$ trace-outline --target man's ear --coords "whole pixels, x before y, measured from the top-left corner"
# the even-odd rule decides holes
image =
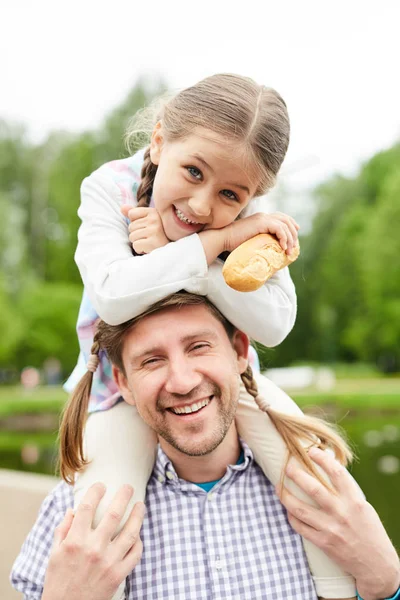
[[[135,405],[135,401],[128,385],[127,378],[119,368],[112,364],[112,369],[113,377],[120,391],[121,395],[128,404]]]
[[[249,340],[248,336],[242,331],[236,330],[232,340],[232,344],[237,356],[237,361],[239,372],[240,374],[244,373],[248,365],[248,360]]]
[[[158,165],[160,160],[161,153],[164,139],[162,129],[162,122],[158,121],[155,126],[152,133],[150,145],[150,157],[153,164]]]

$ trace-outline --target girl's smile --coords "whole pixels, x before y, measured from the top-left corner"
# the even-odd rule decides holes
[[[184,235],[188,235],[192,233],[197,233],[201,231],[204,227],[206,223],[195,220],[185,212],[180,209],[173,204],[171,208],[177,225],[181,227],[183,231],[188,232]]]

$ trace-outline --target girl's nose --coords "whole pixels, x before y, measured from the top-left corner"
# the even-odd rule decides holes
[[[195,216],[204,218],[210,216],[211,212],[211,207],[212,203],[210,197],[204,193],[191,198],[188,203],[190,209]]]

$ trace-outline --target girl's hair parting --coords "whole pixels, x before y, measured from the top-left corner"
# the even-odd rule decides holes
[[[91,356],[88,366],[88,371],[83,377],[71,396],[63,413],[59,435],[60,449],[59,467],[61,475],[66,482],[72,484],[76,473],[83,469],[87,462],[84,456],[83,443],[83,433],[86,422],[93,375],[100,352],[106,352],[110,361],[125,374],[122,355],[125,338],[130,329],[139,321],[149,315],[165,308],[192,305],[204,305],[224,327],[229,339],[233,339],[235,328],[206,297],[180,291],[156,303],[141,315],[117,326],[111,326],[99,320],[91,351]],[[346,443],[331,425],[318,418],[304,415],[296,416],[288,415],[278,412],[269,405],[266,399],[259,395],[257,385],[249,365],[241,377],[247,391],[255,400],[260,410],[266,412],[287,446],[287,461],[291,457],[296,458],[303,467],[327,487],[331,489],[316,469],[307,452],[311,446],[317,446],[323,449],[331,449],[341,464],[346,465],[353,457]]]
[[[259,196],[267,192],[274,184],[288,147],[290,131],[289,119],[286,104],[278,93],[273,89],[262,86],[247,77],[231,74],[217,74],[206,78],[196,84],[181,91],[174,96],[158,98],[155,102],[135,115],[129,124],[125,137],[126,144],[129,151],[136,147],[138,142],[149,141],[152,130],[157,122],[161,120],[163,134],[167,141],[181,139],[193,134],[196,128],[201,128],[211,130],[243,149],[245,157],[259,179],[260,183],[255,195]],[[140,184],[137,193],[138,206],[149,206],[153,184],[157,168],[151,161],[149,147],[145,151]]]

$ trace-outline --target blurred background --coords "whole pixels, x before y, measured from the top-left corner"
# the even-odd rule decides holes
[[[305,408],[321,411],[348,432],[358,458],[351,470],[378,511],[395,543],[400,544],[400,520],[395,500],[400,493],[400,90],[398,72],[398,28],[400,9],[398,1],[274,2],[204,2],[195,6],[184,1],[137,3],[119,0],[103,5],[93,2],[14,1],[3,7],[0,42],[1,68],[0,123],[0,468],[54,474],[58,417],[66,398],[61,385],[75,365],[78,346],[74,329],[83,287],[73,258],[78,226],[79,187],[82,179],[103,163],[126,155],[122,138],[128,118],[163,90],[177,90],[216,72],[237,72],[278,90],[287,103],[292,124],[291,145],[275,190],[269,194],[270,208],[292,214],[301,225],[301,257],[290,269],[298,293],[298,316],[294,330],[283,344],[272,350],[259,348],[263,368]]]

